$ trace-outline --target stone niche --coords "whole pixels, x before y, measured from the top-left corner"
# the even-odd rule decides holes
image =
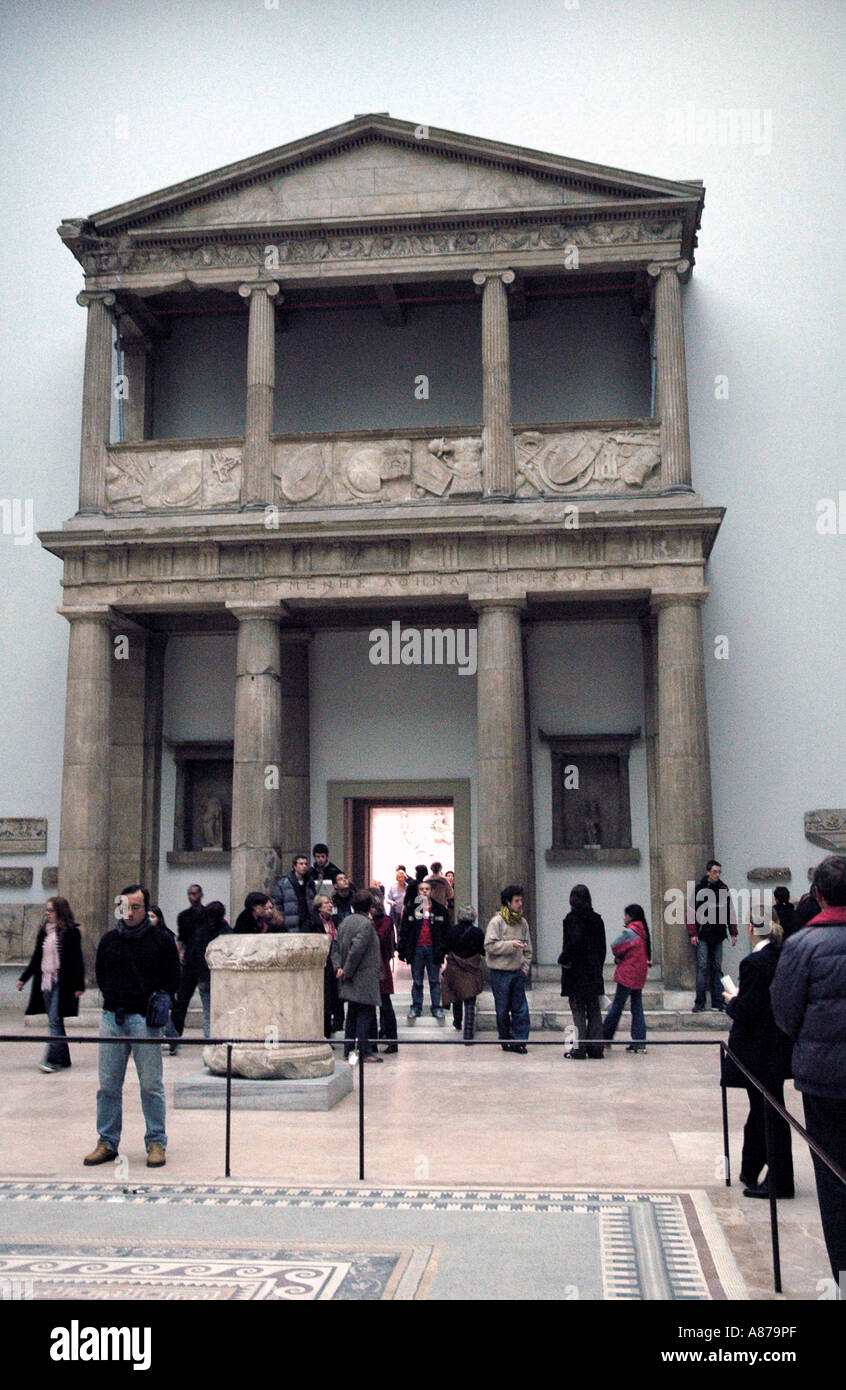
[[[176,782],[174,817],[174,847],[167,857],[169,865],[228,865],[230,861],[233,775],[233,744],[222,743],[187,743],[175,746]]]
[[[539,730],[539,738],[550,747],[551,765],[553,844],[546,852],[546,862],[553,865],[598,864],[635,864],[640,862],[640,851],[632,846],[629,780],[629,760],[631,745],[640,739],[640,729],[631,733],[587,735],[551,735]]]
[[[334,1069],[333,1053],[328,1042],[296,1041],[323,1038],[323,975],[330,942],[327,935],[273,933],[220,936],[210,944],[205,955],[211,971],[211,1036],[249,1039],[232,1047],[232,1075],[254,1079],[300,1079],[330,1076]],[[206,1047],[203,1054],[207,1068],[217,1075],[226,1075],[227,1051],[225,1044]]]

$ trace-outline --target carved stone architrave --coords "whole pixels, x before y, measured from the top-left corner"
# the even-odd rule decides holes
[[[398,228],[390,233],[272,233],[277,269],[283,266],[452,256],[478,259],[480,254],[564,250],[567,246],[608,249],[679,241],[683,231],[682,218],[662,216],[577,223],[550,221],[520,226],[485,226],[430,230]],[[186,227],[185,239],[180,242],[155,243],[152,239],[145,244],[119,249],[105,241],[101,247],[81,256],[88,275],[184,270],[266,268],[267,231],[256,236],[254,241],[229,242],[215,239],[212,229],[207,240],[199,243]]]
[[[33,871],[31,867],[0,867],[0,888],[27,888],[31,886],[33,881]]]
[[[804,836],[812,843],[826,849],[833,854],[843,854],[846,850],[846,808],[811,810],[804,815]]]
[[[754,882],[790,882],[792,875],[789,867],[760,867],[747,870],[747,880]]]
[[[45,854],[47,847],[47,818],[18,818],[2,817],[0,821],[0,855]]]

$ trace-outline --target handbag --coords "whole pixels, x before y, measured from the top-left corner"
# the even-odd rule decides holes
[[[167,1024],[172,1004],[171,996],[165,990],[156,990],[149,997],[146,1018],[147,1027],[160,1028]]]

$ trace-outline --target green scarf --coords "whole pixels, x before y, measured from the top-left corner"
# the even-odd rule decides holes
[[[507,925],[511,927],[517,927],[523,920],[522,913],[514,913],[507,905],[500,908],[500,914]]]

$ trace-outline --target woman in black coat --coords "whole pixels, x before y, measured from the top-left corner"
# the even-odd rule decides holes
[[[25,1013],[29,1016],[46,1013],[51,1040],[39,1065],[42,1072],[51,1073],[70,1067],[71,1063],[64,1025],[64,1018],[78,1015],[80,998],[85,988],[81,935],[67,900],[58,896],[47,900],[44,921],[39,929],[30,961],[16,983],[19,991],[31,977],[32,981],[30,996]]]
[[[780,924],[769,926],[750,923],[749,934],[754,950],[740,962],[738,991],[725,994],[726,1012],[733,1021],[727,1045],[739,1060],[767,1089],[780,1104],[784,1107],[783,1083],[791,1074],[792,1041],[776,1027],[770,999],[770,989],[781,952],[782,932]],[[731,1059],[725,1059],[724,1085],[746,1088],[749,1098],[749,1114],[745,1124],[740,1176],[745,1196],[769,1198],[769,1172],[764,1182],[758,1182],[766,1161],[764,1102],[759,1091],[749,1083]],[[771,1129],[773,1144],[773,1175],[777,1198],[793,1198],[794,1186],[790,1127],[776,1112],[771,1110]]]
[[[579,1060],[587,1058],[600,1059],[604,1056],[600,999],[604,993],[603,967],[606,953],[606,939],[603,919],[593,911],[590,893],[586,885],[575,885],[570,894],[570,911],[563,922],[563,941],[558,963],[562,967],[561,994],[568,998],[577,1034],[577,1046],[565,1052],[565,1058]]]

